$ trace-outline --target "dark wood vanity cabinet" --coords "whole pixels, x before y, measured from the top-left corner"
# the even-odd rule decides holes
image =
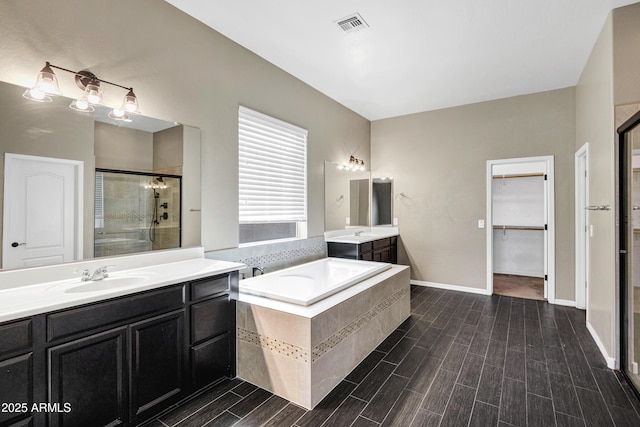
[[[355,243],[327,242],[328,256],[333,257],[355,259],[370,261],[397,263],[397,236],[393,236],[372,241],[357,244]]]
[[[0,403],[26,404],[27,411],[17,412],[13,406],[0,414],[0,427],[19,425],[79,426],[130,426],[139,424],[200,389],[222,378],[235,376],[235,301],[230,297],[237,291],[238,272],[231,272],[199,280],[36,316],[0,325]],[[31,412],[33,403],[50,403],[49,407],[42,411]]]

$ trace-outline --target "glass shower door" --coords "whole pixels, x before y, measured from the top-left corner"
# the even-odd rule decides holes
[[[620,195],[620,232],[619,236],[620,256],[620,291],[621,323],[621,368],[636,389],[640,391],[640,374],[639,370],[640,358],[640,115],[635,122],[631,119],[631,125],[620,135],[620,173],[619,177]]]
[[[95,221],[94,242],[94,257],[117,255],[180,247],[181,207],[181,178],[177,176],[157,175],[105,170],[97,170],[95,177],[94,217]]]

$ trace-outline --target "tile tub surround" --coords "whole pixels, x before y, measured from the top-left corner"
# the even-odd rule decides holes
[[[410,315],[410,297],[409,268],[405,266],[393,266],[392,268],[308,307],[241,294],[236,307],[237,333],[237,377],[308,409],[313,408]]]

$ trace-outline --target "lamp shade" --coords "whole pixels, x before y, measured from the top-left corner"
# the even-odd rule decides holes
[[[125,111],[128,113],[139,113],[139,107],[137,98],[132,89],[129,89],[128,93],[124,97],[122,105],[121,110]]]
[[[58,80],[49,63],[47,62],[42,70],[38,74],[35,85],[24,93],[23,96],[28,99],[41,102],[51,102],[51,95],[61,95],[62,93],[59,87]]]

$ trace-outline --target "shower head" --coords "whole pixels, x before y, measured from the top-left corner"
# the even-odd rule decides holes
[[[159,176],[157,177],[153,178],[157,181],[155,182],[164,183],[163,178],[164,177]]]

